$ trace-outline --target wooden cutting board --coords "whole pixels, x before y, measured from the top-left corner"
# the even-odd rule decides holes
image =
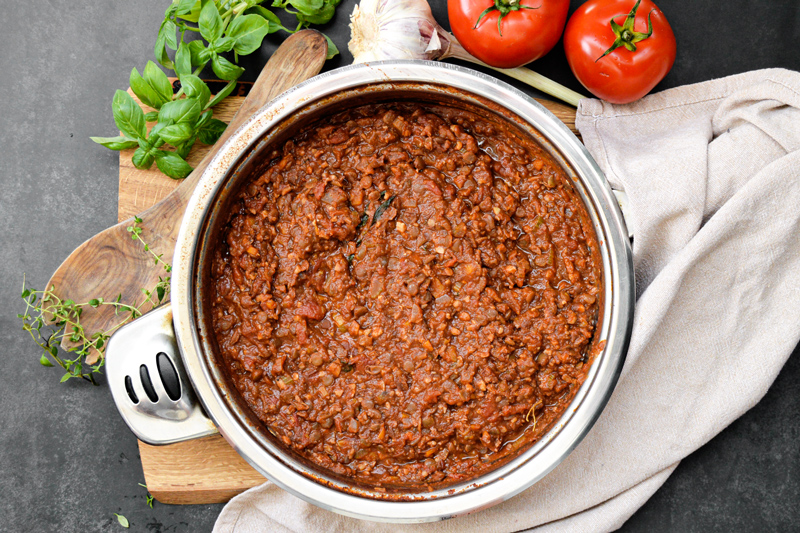
[[[200,504],[225,502],[234,496],[265,481],[264,477],[247,464],[222,437],[218,435],[165,446],[151,446],[139,441],[139,447],[147,489],[159,502],[171,504]],[[159,173],[154,167],[150,170],[135,169],[131,161],[133,150],[120,152],[118,219],[122,221],[150,207],[168,195],[179,183]],[[215,107],[214,117],[228,122],[242,103],[247,88],[243,83],[238,96],[229,97]],[[573,108],[552,102],[538,101],[552,112],[577,134],[574,126],[575,112]],[[209,148],[197,142],[188,159],[193,166],[199,163]]]

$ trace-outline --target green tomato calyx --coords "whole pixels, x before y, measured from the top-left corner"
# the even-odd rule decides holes
[[[637,51],[636,44],[650,37],[653,31],[651,17],[653,10],[648,13],[648,31],[644,33],[634,31],[634,26],[636,14],[640,4],[641,0],[637,0],[635,4],[627,16],[621,27],[614,19],[622,15],[617,15],[610,20],[610,27],[615,36],[615,40],[611,47],[602,54],[595,62],[610,54],[618,48],[623,47],[632,52]]]
[[[497,21],[498,31],[502,38],[502,34],[501,23],[504,17],[510,13],[522,9],[537,9],[539,8],[520,4],[521,0],[494,0],[494,4],[489,7],[481,13],[473,28],[474,30],[478,27],[485,16],[494,11],[498,11],[500,14]]]

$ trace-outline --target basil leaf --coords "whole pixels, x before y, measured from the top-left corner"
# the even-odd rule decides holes
[[[175,34],[177,29],[175,23],[168,19],[163,21],[159,30],[154,50],[156,58],[160,64],[169,69],[174,69],[174,64],[167,54],[166,47],[169,43],[173,49],[177,47]]]
[[[177,4],[173,4],[174,10],[176,16],[181,16],[190,13],[197,5],[198,13],[200,8],[200,0],[179,0]]]
[[[125,91],[117,90],[112,101],[112,109],[115,123],[120,131],[128,137],[137,139],[146,137],[146,126],[144,114],[141,108],[129,94]]]
[[[322,9],[324,4],[323,0],[289,0],[289,4],[291,5],[304,15],[310,16],[314,16],[316,14]]]
[[[196,23],[198,22],[202,6],[201,0],[195,0],[193,5],[188,11],[181,13],[179,11],[177,15],[183,20],[190,22]]]
[[[145,170],[150,168],[154,160],[154,157],[151,152],[144,149],[140,147],[133,153],[132,161],[136,168]]]
[[[269,24],[269,34],[282,29],[289,32],[282,24],[279,18],[273,13],[267,9],[261,6],[254,6],[248,9],[243,13],[248,14],[254,14],[263,17]]]
[[[168,143],[174,146],[178,145],[188,140],[194,134],[194,129],[190,124],[184,123],[179,123],[166,126],[158,132],[159,137]]]
[[[209,48],[206,48],[199,52],[199,57],[200,61],[202,61],[204,66],[210,60],[215,56],[215,52]]]
[[[145,118],[146,122],[153,122],[158,120],[158,112],[156,111],[152,111],[145,114]]]
[[[164,16],[164,20],[170,20],[172,15],[174,14],[177,8],[177,4],[174,4],[174,3],[169,6],[165,12]]]
[[[202,37],[208,42],[212,44],[221,37],[224,29],[223,22],[220,16],[216,3],[212,0],[206,2],[201,9],[198,24]]]
[[[237,83],[236,80],[231,80],[223,89],[223,90],[216,94],[212,100],[208,104],[205,108],[210,108],[216,105],[226,97],[232,93],[235,88]]]
[[[134,93],[140,100],[144,104],[154,108],[159,108],[164,102],[159,97],[158,93],[149,86],[139,73],[137,69],[134,66],[129,77],[129,84]]]
[[[189,47],[185,42],[181,42],[175,55],[175,62],[174,60],[175,67],[174,69],[179,77],[187,74],[191,74],[192,70],[192,59]]]
[[[211,95],[209,87],[199,77],[189,74],[180,76],[180,81],[184,89],[186,96],[190,98],[195,98],[199,101],[201,108],[205,108],[209,100]]]
[[[221,56],[215,55],[212,59],[212,68],[215,74],[224,80],[237,80],[245,70],[241,67],[237,66]]]
[[[198,138],[203,144],[212,145],[217,142],[217,141],[227,127],[227,124],[217,119],[212,118],[198,130]]]
[[[152,62],[148,62],[148,66],[145,69],[144,77],[140,76],[136,68],[132,69],[129,79],[129,83],[131,88],[138,98],[146,105],[158,109],[165,103],[171,100],[172,88],[165,74]]]
[[[40,359],[40,364],[43,366],[48,367],[52,367],[54,366],[45,353],[43,353]]]
[[[335,13],[335,7],[330,4],[326,4],[319,10],[312,14],[298,13],[296,17],[304,23],[317,24],[325,24],[331,20]]]
[[[89,137],[92,141],[112,150],[118,151],[133,148],[138,146],[138,142],[136,140],[123,136],[119,136],[115,137]]]
[[[201,114],[201,116],[198,120],[195,125],[198,129],[202,127],[205,124],[212,118],[213,112],[213,111],[209,109],[207,110]]]
[[[204,46],[203,42],[199,40],[188,42],[187,46],[190,53],[192,67],[201,67],[205,65],[210,58],[210,51]]]
[[[182,179],[189,175],[193,169],[184,159],[174,152],[164,151],[160,150],[156,152],[155,158],[157,166],[161,172],[174,179]]]
[[[326,39],[328,45],[326,59],[328,60],[339,54],[339,50],[333,42],[327,35],[323,34]]]
[[[147,144],[142,147],[148,150],[151,148],[158,148],[166,142],[160,137],[160,131],[164,128],[170,125],[172,121],[167,122],[159,122],[151,128],[149,135]]]
[[[375,224],[385,211],[391,206],[392,202],[396,199],[397,195],[396,194],[389,197],[385,202],[381,203],[374,213],[372,221],[370,227],[375,225]]]
[[[145,67],[143,75],[144,79],[152,89],[158,93],[159,98],[163,100],[165,103],[172,100],[173,91],[172,86],[167,76],[156,64],[151,61],[148,61]]]
[[[196,135],[193,136],[187,141],[176,147],[176,153],[184,159],[186,159],[196,139]]]
[[[222,53],[230,51],[234,48],[234,40],[230,37],[226,36],[219,39],[214,43],[213,50],[218,53]]]
[[[176,33],[177,31],[177,25],[171,20],[167,20],[165,24],[165,42],[166,46],[173,50],[176,50],[178,46]]]
[[[159,115],[159,122],[165,122],[171,120],[175,123],[193,123],[199,118],[202,108],[197,98],[186,98],[173,101],[166,104],[161,108]]]
[[[251,54],[260,47],[264,38],[270,31],[270,23],[264,18],[258,15],[242,15],[233,20],[229,26],[227,34],[236,43],[232,46],[236,53],[243,55]]]

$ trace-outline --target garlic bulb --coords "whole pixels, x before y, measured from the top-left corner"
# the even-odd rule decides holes
[[[435,21],[429,5],[426,0],[361,0],[360,4],[356,5],[351,16],[351,39],[347,46],[354,57],[355,63],[380,60],[403,59],[443,59],[447,57],[457,57],[468,59],[462,55],[470,56],[450,33],[445,30]]]
[[[381,60],[414,59],[440,60],[448,58],[456,58],[485,66],[524,82],[539,90],[575,106],[583,96],[526,68],[502,69],[489,66],[468,53],[458,42],[456,38],[437,23],[426,0],[361,0],[360,4],[356,5],[351,16],[351,38],[348,47],[356,63]]]

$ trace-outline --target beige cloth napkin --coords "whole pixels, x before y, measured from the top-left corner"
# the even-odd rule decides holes
[[[312,531],[507,532],[535,528],[539,531],[608,531],[620,527],[665,481],[684,457],[696,450],[761,399],[800,339],[800,73],[781,70],[764,70],[665,91],[624,107],[593,100],[582,100],[576,122],[585,143],[615,188],[625,190],[629,196],[638,297],[632,340],[623,373],[612,398],[593,429],[567,459],[543,480],[509,501],[481,512],[438,523],[417,525],[379,524],[356,520],[318,509],[268,483],[232,499],[218,518],[214,532],[289,532]]]

